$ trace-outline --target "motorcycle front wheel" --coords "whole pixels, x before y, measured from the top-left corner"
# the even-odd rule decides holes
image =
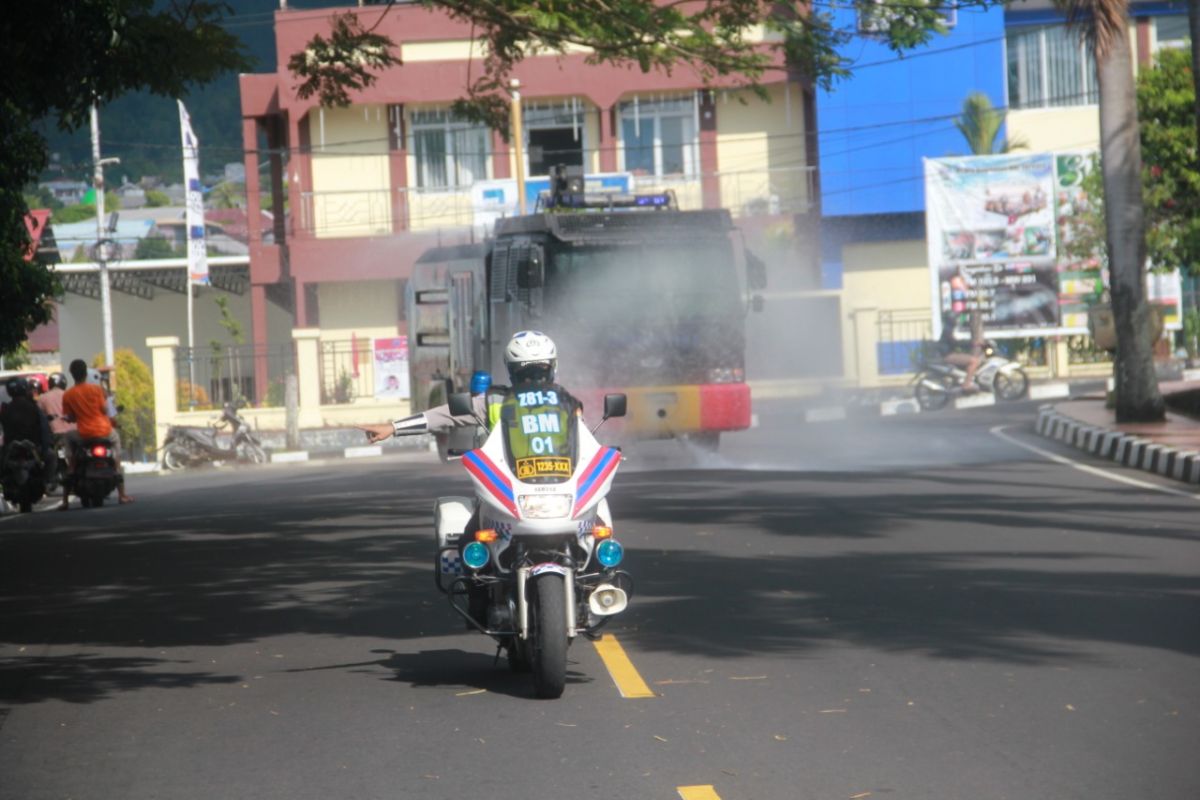
[[[563,576],[548,572],[534,579],[531,603],[531,663],[536,697],[543,699],[553,699],[561,696],[565,687],[566,660],[568,641],[566,628],[565,585]]]
[[[1029,380],[1023,369],[1018,368],[1003,372],[998,372],[995,376],[993,382],[993,390],[998,400],[1008,401],[1017,400],[1025,396],[1028,390]]]
[[[163,467],[168,470],[179,470],[185,468],[189,459],[187,450],[178,444],[170,444],[164,449],[162,459]]]
[[[926,381],[941,382],[928,373],[919,376],[914,393],[920,408],[924,411],[933,411],[938,410],[946,406],[950,399],[949,392],[944,389],[935,389],[927,385]]]
[[[239,446],[239,459],[245,462],[253,464],[262,464],[267,462],[267,455],[264,449],[256,443],[250,442],[246,442]]]

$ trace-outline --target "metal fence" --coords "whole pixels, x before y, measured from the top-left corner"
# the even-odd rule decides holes
[[[927,355],[926,349],[932,335],[931,315],[928,308],[881,310],[878,315],[877,326],[877,350],[878,370],[880,375],[896,375],[912,372]]]
[[[371,340],[354,338],[347,340],[321,341],[320,348],[321,404],[326,405],[340,405],[349,404],[360,398],[373,398],[375,389],[373,352]]]
[[[284,387],[287,374],[295,374],[295,351],[292,343],[274,345],[230,345],[213,347],[179,348],[176,355],[177,403],[179,410],[218,408],[226,401],[267,406],[282,406],[284,402]],[[256,365],[263,365],[266,375],[266,386],[259,387]]]

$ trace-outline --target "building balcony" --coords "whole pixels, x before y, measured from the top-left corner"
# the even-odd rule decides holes
[[[496,196],[515,198],[515,190],[497,195],[494,190],[515,184],[515,180],[482,182],[469,186],[450,187],[317,191],[301,193],[299,213],[288,227],[288,234],[306,238],[337,238],[387,236],[398,233],[416,233],[450,229],[475,228],[480,235],[487,235],[496,218],[518,214],[515,203],[496,202]],[[673,191],[681,211],[727,207],[735,218],[806,214],[812,210],[816,195],[814,167],[786,167],[772,169],[725,171],[694,175],[661,176],[626,174],[630,191],[639,193]]]

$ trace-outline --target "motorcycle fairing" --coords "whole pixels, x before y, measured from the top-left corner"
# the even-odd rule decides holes
[[[516,506],[512,483],[505,474],[481,448],[467,452],[463,457],[463,464],[481,489],[485,490],[488,496],[504,510],[517,519],[521,518]]]
[[[575,503],[572,513],[573,518],[578,517],[581,511],[586,508],[602,487],[607,491],[607,487],[612,476],[620,462],[620,455],[618,451],[608,447],[601,447],[587,467],[583,470],[577,486]]]

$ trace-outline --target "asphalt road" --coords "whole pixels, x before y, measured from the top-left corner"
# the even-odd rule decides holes
[[[484,637],[466,632],[432,585],[431,498],[466,488],[461,470],[420,453],[371,461],[265,467],[129,479],[135,506],[0,517],[0,799],[176,798],[719,798],[729,800],[908,798],[1051,798],[1195,800],[1200,793],[1200,541],[1197,497],[1156,491],[1157,478],[1089,463],[1148,485],[1117,482],[1046,459],[1013,441],[1084,460],[1032,435],[1033,405],[804,425],[799,410],[776,402],[759,406],[759,428],[727,439],[715,457],[672,442],[630,449],[610,500],[638,590],[629,610],[610,629],[655,697],[626,699],[590,641],[573,643],[567,691],[559,701],[532,700],[528,676],[511,674]]]

